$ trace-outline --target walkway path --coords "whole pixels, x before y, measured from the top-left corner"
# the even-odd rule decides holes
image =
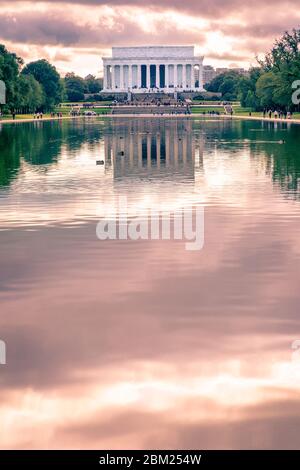
[[[35,119],[31,118],[27,119],[15,119],[17,120],[10,119],[0,120],[0,124],[15,124],[29,122],[59,121],[66,120],[83,119],[106,118],[112,118],[114,119],[122,117],[125,118],[188,118],[190,119],[195,118],[212,119],[210,118],[219,119],[251,120],[267,122],[276,122],[285,123],[300,124],[300,119],[286,119],[265,118],[257,116],[235,115],[232,116],[228,115],[207,115],[209,114],[204,115],[201,113],[193,113],[189,115],[183,114],[164,114],[162,115],[158,113],[156,114],[133,114],[117,114],[113,115],[109,114],[100,114],[97,116],[64,116],[60,118],[56,117],[45,117],[42,119]]]

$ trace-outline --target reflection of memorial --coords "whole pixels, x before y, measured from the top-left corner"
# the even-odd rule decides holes
[[[104,136],[105,144],[105,157],[106,167],[113,166],[114,178],[135,176],[142,177],[153,177],[157,176],[161,177],[171,175],[183,175],[194,178],[195,156],[195,142],[193,138],[192,127],[192,121],[188,119],[172,119],[168,120],[164,119],[155,119],[151,120],[139,119],[128,120],[119,118],[112,121],[111,126]]]

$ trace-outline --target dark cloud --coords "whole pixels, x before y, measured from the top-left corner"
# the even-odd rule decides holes
[[[43,45],[50,44],[61,44],[67,46],[78,43],[80,39],[80,33],[75,24],[68,20],[54,15],[44,15],[40,13],[21,13],[19,14],[4,14],[0,15],[0,25],[1,23],[0,35],[1,39],[21,43],[26,43]]]
[[[208,2],[207,0],[190,0],[187,2],[182,2],[182,0],[149,0],[147,3],[147,8],[154,7],[159,10],[173,10],[214,18],[221,14],[226,16],[233,13],[236,15],[245,10],[254,9],[253,11],[260,9],[268,9],[273,10],[280,6],[281,11],[285,11],[288,7],[298,9],[299,5],[299,0],[276,0],[261,2],[258,0],[249,0],[246,2],[243,0],[212,0]],[[62,4],[62,3],[83,5],[86,6],[102,6],[106,5],[112,7],[145,7],[145,3],[141,0],[55,0],[45,0],[42,2],[33,2],[37,3]],[[9,2],[0,0],[0,4],[10,4],[24,2],[24,0],[12,0]]]
[[[95,53],[100,55],[113,45],[176,44],[196,44],[202,46],[204,54],[211,59],[225,61],[252,62],[257,54],[263,53],[270,48],[275,38],[280,36],[284,31],[297,26],[298,0],[263,2],[252,0],[245,2],[241,0],[213,0],[209,2],[201,0],[185,2],[177,0],[149,0],[146,5],[140,0],[74,0],[38,1],[33,4],[43,4],[43,8],[32,12],[27,9],[33,2],[29,1],[13,0],[9,2],[0,0],[0,42],[10,42],[17,49],[19,44],[35,46],[41,48],[45,46],[60,46],[74,49],[76,54],[86,54],[87,49],[93,48]],[[211,51],[207,33],[221,32],[227,39],[235,41],[238,37],[239,41],[234,50],[221,53],[216,49]],[[145,10],[145,15],[152,12],[151,27],[146,31],[136,19],[134,6]],[[172,15],[168,15],[168,11],[186,14],[193,20],[199,18],[199,28],[196,21],[194,28],[185,24]],[[112,11],[104,10],[96,6],[110,6]],[[69,11],[68,15],[62,14],[62,5]],[[90,22],[91,12],[96,13]],[[5,5],[6,9],[1,12],[1,7]],[[208,20],[203,27],[203,19]],[[57,57],[53,60],[64,60]],[[26,51],[24,57],[29,56]],[[90,15],[85,15],[86,10]]]
[[[1,39],[19,43],[23,43],[41,45],[49,45],[76,46],[87,47],[97,44],[99,48],[124,43],[131,45],[137,44],[142,42],[156,44],[163,43],[174,44],[178,44],[178,34],[181,33],[183,43],[199,42],[204,40],[204,36],[195,31],[186,31],[182,37],[182,29],[173,23],[167,23],[163,21],[157,21],[154,26],[157,34],[153,35],[153,31],[146,32],[133,20],[121,16],[111,24],[100,18],[97,24],[92,25],[88,23],[81,25],[77,24],[76,20],[65,19],[58,13],[46,15],[39,12],[34,14],[25,12],[17,14],[0,14],[0,22],[1,26],[0,35]]]
[[[286,30],[290,30],[297,26],[295,23],[295,18],[288,14],[287,14],[282,22],[273,21],[270,23],[266,22],[262,23],[260,21],[245,25],[237,24],[232,25],[226,24],[218,24],[218,29],[226,35],[235,36],[251,37],[265,40],[267,38],[274,38],[279,36]]]

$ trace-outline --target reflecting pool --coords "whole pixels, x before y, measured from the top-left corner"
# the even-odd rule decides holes
[[[7,365],[0,365],[0,448],[88,448],[92,449],[149,448],[207,449],[222,448],[299,448],[300,404],[300,292],[299,288],[300,268],[300,127],[287,123],[262,123],[258,121],[182,118],[109,118],[2,125],[0,133],[0,339],[6,343]],[[186,251],[184,240],[97,240],[95,229],[100,218],[114,216],[115,200],[126,196],[130,214],[144,214],[148,209],[174,211],[187,207],[204,207],[205,241],[201,251]]]

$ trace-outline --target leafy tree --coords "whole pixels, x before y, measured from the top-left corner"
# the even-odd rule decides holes
[[[206,91],[222,93],[222,98],[226,100],[233,100],[237,99],[239,83],[241,79],[241,75],[234,71],[229,71],[215,77],[206,88],[208,90]]]
[[[276,40],[274,45],[270,52],[266,54],[263,60],[258,61],[263,69],[266,71],[271,71],[275,69],[277,71],[281,71],[284,65],[289,65],[293,66],[300,61],[299,51],[300,37],[300,29],[293,29],[291,33],[285,32],[283,36],[278,40]]]
[[[275,43],[273,47],[263,60],[259,62],[266,78],[257,83],[257,89],[259,92],[261,100],[282,108],[294,108],[291,100],[292,94],[292,83],[300,78],[300,29],[294,29],[291,33],[287,32],[278,40]],[[271,81],[269,85],[266,83],[269,78]]]
[[[260,100],[261,105],[264,107],[274,107],[275,103],[273,98],[275,89],[276,89],[277,83],[276,75],[271,71],[270,71],[261,75],[261,76],[258,80],[256,85],[256,89],[257,95]]]
[[[61,102],[63,95],[63,90],[61,82],[60,77],[55,67],[46,60],[42,59],[34,62],[29,63],[22,71],[22,75],[31,75],[41,84],[45,96],[45,100],[44,107],[48,109],[52,109],[55,105]]]
[[[15,108],[17,104],[18,98],[18,83],[19,71],[23,63],[22,59],[15,54],[10,52],[6,49],[4,45],[0,45],[0,80],[4,81],[6,85],[6,95],[7,107],[11,110]]]
[[[85,84],[84,80],[80,77],[76,75],[73,73],[67,73],[64,80],[65,84],[66,94],[68,101],[75,102],[84,100]]]
[[[254,109],[256,108],[256,99],[255,95],[253,91],[249,90],[246,97],[245,103],[246,107]]]
[[[89,74],[91,75],[86,76],[84,80],[86,89],[86,92],[92,94],[96,94],[100,92],[102,88],[102,80],[98,79],[93,75]]]
[[[261,68],[251,68],[249,71],[249,76],[245,77],[241,77],[238,86],[238,98],[241,103],[242,107],[250,107],[257,110],[260,108],[260,101],[257,96],[256,91],[256,85],[257,81],[261,74]]]
[[[39,109],[44,105],[45,101],[45,97],[43,89],[40,83],[36,81],[32,75],[20,75],[18,83],[19,93],[18,105],[16,107],[24,109],[27,111],[33,112]]]

